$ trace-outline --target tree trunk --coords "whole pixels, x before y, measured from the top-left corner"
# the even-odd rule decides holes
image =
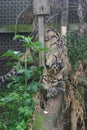
[[[47,113],[48,111],[48,114],[44,114],[44,111],[43,114],[43,124],[39,130],[64,130],[63,126],[63,122],[65,122],[60,118],[63,117],[62,109],[63,99],[63,92],[60,92],[62,93],[58,93],[56,96],[49,98],[49,101],[48,99],[47,104],[45,110]]]
[[[71,130],[77,130],[77,123],[78,119],[76,115],[76,111],[72,109],[71,112]]]
[[[79,33],[82,34],[84,33],[84,17],[83,4],[84,1],[82,0],[78,0],[78,12],[79,22],[78,26],[79,30]]]
[[[82,76],[78,76],[77,78],[79,85],[85,88],[86,90],[87,88],[87,78]]]
[[[43,130],[57,130],[55,129],[59,130],[63,130],[63,123],[61,119],[62,115],[62,111],[63,97],[63,92],[59,93],[55,96],[49,99],[48,102],[48,103],[45,110],[49,112],[49,114],[44,117],[46,117],[45,122],[45,128],[44,126],[45,129]]]
[[[66,35],[68,22],[68,12],[69,4],[69,0],[64,0],[62,1],[62,5],[61,18],[61,35]]]

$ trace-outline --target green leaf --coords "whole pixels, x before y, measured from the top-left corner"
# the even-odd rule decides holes
[[[23,44],[24,47],[32,47],[32,44],[28,43]]]
[[[3,55],[2,53],[2,56],[14,56],[14,54],[12,50],[10,50],[6,51]]]
[[[20,39],[24,39],[26,38],[22,35],[17,35],[15,36],[14,36],[13,40]]]
[[[0,101],[0,107],[4,106],[6,104],[4,102]]]
[[[39,42],[34,42],[33,44],[36,49],[42,48],[41,47],[41,43]]]
[[[23,106],[25,107],[19,107],[18,112],[19,110],[19,115],[22,114],[24,114],[25,117],[28,117],[32,115],[33,111],[34,110],[29,109],[29,107],[27,106]]]
[[[27,80],[30,79],[31,75],[31,72],[33,71],[26,69],[24,71],[25,77]]]
[[[34,49],[35,49],[39,51],[49,51],[50,49],[46,47],[42,47],[41,43],[39,42],[35,42],[33,43]]]
[[[48,51],[52,51],[48,48],[44,47],[45,48],[39,48],[39,51],[43,51],[47,52]]]
[[[18,60],[20,56],[20,54],[14,54],[14,51],[10,50],[6,51],[3,55],[2,53],[1,57],[7,57],[5,56],[12,58],[10,59],[14,59]]]
[[[20,114],[24,113],[24,109],[21,105],[18,109],[19,113]]]
[[[30,68],[31,72],[37,71],[38,69],[38,67],[36,66],[31,66]]]
[[[30,98],[30,94],[28,93],[24,93],[23,96],[25,98]]]
[[[12,101],[16,101],[19,102],[19,95],[16,93],[10,93],[9,95],[4,98],[1,98],[0,101],[6,104],[7,103]]]
[[[20,92],[25,90],[25,86],[21,85],[21,87],[18,83],[19,89]]]
[[[19,123],[18,124],[16,127],[16,130],[25,130],[27,127],[26,122],[24,120],[24,119]]]
[[[30,91],[34,92],[35,93],[36,93],[38,89],[39,83],[38,83],[34,81],[32,82],[31,82],[30,86],[29,84],[27,90]]]
[[[36,93],[38,89],[36,85],[33,85],[32,88],[32,92],[35,92]]]
[[[16,82],[17,84],[17,82],[13,80],[14,81],[12,81],[7,84],[7,88],[11,88]]]
[[[17,72],[19,74],[23,74],[25,70],[26,69],[19,69],[18,67]]]
[[[27,98],[24,103],[25,106],[29,106],[30,105],[32,101],[31,98]]]
[[[32,41],[31,37],[27,36],[29,37],[25,37],[25,43],[30,44],[28,43],[32,43],[31,39]]]

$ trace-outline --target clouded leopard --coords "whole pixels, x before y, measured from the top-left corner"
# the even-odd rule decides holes
[[[56,95],[58,91],[61,91],[65,89],[65,81],[68,77],[69,73],[71,69],[71,68],[67,54],[67,49],[65,43],[59,33],[55,30],[51,28],[51,29],[46,30],[45,35],[46,33],[45,40],[46,47],[50,48],[50,52],[49,50],[46,54],[46,60],[45,67],[43,73],[43,74],[40,81],[43,85],[44,89],[46,89],[48,93],[48,97]]]

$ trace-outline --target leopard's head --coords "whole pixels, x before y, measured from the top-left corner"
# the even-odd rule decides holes
[[[49,69],[45,69],[43,73],[42,80],[42,84],[45,90],[47,90],[54,87],[58,87],[58,86],[61,82],[62,80],[63,82],[63,76],[62,75],[57,68],[47,68]]]

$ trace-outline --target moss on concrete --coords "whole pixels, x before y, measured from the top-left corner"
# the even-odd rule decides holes
[[[34,130],[43,130],[43,128],[44,118],[45,118],[43,114],[39,114],[35,117],[34,126]]]
[[[17,25],[17,30],[16,31],[19,32],[29,32],[31,29],[31,25],[23,24],[25,25]],[[16,25],[8,25],[4,26],[0,26],[0,31],[1,29],[0,33],[1,31],[4,32],[15,32],[15,26]]]

